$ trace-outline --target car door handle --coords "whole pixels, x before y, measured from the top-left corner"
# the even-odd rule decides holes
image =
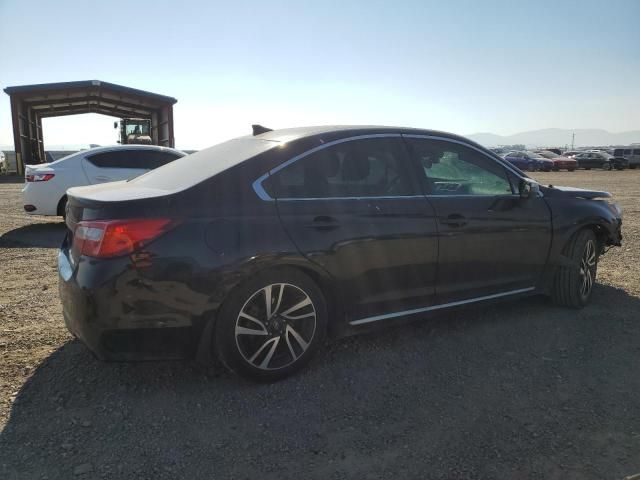
[[[327,230],[334,229],[340,227],[340,223],[334,218],[330,216],[320,215],[322,216],[316,216],[311,223],[304,225],[308,228],[312,228],[322,230]]]
[[[446,217],[441,219],[440,222],[442,224],[454,227],[461,227],[467,224],[467,220],[463,215],[457,214],[451,214]]]

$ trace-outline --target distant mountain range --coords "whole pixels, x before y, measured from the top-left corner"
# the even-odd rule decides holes
[[[524,132],[506,136],[497,135],[492,133],[477,133],[466,136],[483,145],[489,147],[501,145],[523,144],[528,147],[533,146],[562,147],[566,145],[571,145],[573,132],[575,135],[575,147],[595,146],[626,145],[633,143],[640,143],[640,130],[617,133],[612,133],[602,129],[579,129],[573,130],[567,129],[549,128]]]

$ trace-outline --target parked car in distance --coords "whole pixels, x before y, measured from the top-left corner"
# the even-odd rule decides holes
[[[546,148],[540,150],[547,151],[554,153],[559,156],[562,156],[562,150],[559,148]]]
[[[627,165],[630,169],[634,169],[640,166],[640,145],[635,146],[620,148],[615,148],[613,152],[613,156],[616,161],[622,162],[626,161]]]
[[[576,155],[581,153],[585,153],[583,151],[575,150],[568,150],[562,153],[562,155],[566,157],[572,158]]]
[[[39,215],[64,216],[67,197],[66,192],[70,187],[89,185],[129,179],[170,162],[186,155],[182,152],[171,148],[148,145],[126,145],[101,147],[80,151],[50,163],[35,165],[27,165],[25,169],[25,186],[22,191],[24,209],[28,214]]]
[[[575,159],[560,155],[552,151],[548,150],[542,150],[535,152],[540,155],[552,161],[553,163],[553,170],[558,171],[564,169],[570,171],[574,171],[577,167],[577,162]]]
[[[594,168],[600,168],[606,170],[611,170],[615,168],[619,170],[626,168],[626,162],[618,160],[605,152],[599,151],[590,151],[581,153],[573,157],[577,162],[579,168],[583,168],[587,170]]]
[[[248,135],[200,151],[125,182],[73,188],[68,191],[67,234],[58,256],[59,289],[66,326],[101,359],[120,360],[190,357],[205,359],[215,353],[230,370],[254,379],[276,380],[289,375],[307,363],[322,344],[326,333],[337,336],[401,321],[426,318],[438,312],[482,302],[534,294],[548,294],[560,305],[579,308],[589,303],[599,258],[608,246],[621,244],[621,209],[607,200],[609,193],[571,188],[543,187],[493,153],[464,137],[428,130],[386,127],[325,126],[269,131],[263,127]]]
[[[5,152],[0,151],[0,175],[5,175],[8,171],[8,161],[4,153]]]
[[[522,151],[512,151],[505,155],[504,159],[515,166],[524,171],[552,171],[554,164],[554,162],[534,152]]]

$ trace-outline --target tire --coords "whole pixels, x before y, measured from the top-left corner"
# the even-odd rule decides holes
[[[535,171],[535,167],[534,166],[531,162],[526,165],[526,171],[531,171],[531,172]]]
[[[67,197],[65,194],[60,200],[57,207],[57,215],[60,216],[66,221],[66,213]]]
[[[214,343],[217,356],[228,369],[245,378],[261,381],[276,381],[284,378],[299,370],[308,363],[322,343],[327,330],[327,308],[323,294],[314,281],[303,273],[294,269],[284,268],[261,273],[233,291],[221,308],[216,322]],[[270,308],[266,302],[267,294],[271,297]]]
[[[575,170],[575,168],[569,168],[568,171],[570,172],[574,172]]]
[[[587,305],[591,297],[596,277],[600,248],[594,232],[589,229],[583,229],[574,235],[569,242],[564,252],[569,261],[568,265],[559,267],[555,277],[552,292],[553,301],[559,305],[574,308],[582,308]]]
[[[606,162],[602,165],[602,169],[607,171],[611,171],[612,170],[612,166],[610,162]]]

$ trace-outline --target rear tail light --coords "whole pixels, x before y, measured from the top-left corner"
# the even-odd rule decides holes
[[[177,225],[176,221],[164,218],[156,219],[141,219],[98,221],[82,221],[78,223],[74,231],[73,240],[73,249],[76,254],[99,258],[115,257],[130,254],[142,247]]]
[[[44,173],[36,174],[38,173],[34,174],[28,174],[25,176],[26,182],[38,182],[47,181],[51,179],[56,175],[52,173]]]

